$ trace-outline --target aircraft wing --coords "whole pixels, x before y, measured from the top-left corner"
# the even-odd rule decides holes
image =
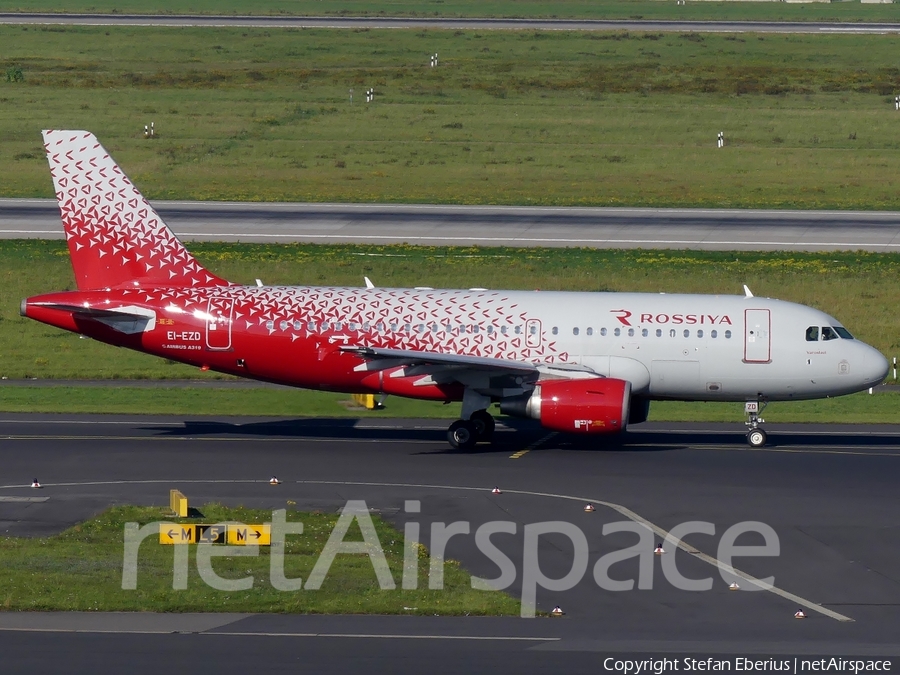
[[[492,371],[509,374],[538,374],[538,367],[534,364],[520,361],[454,354],[355,346],[341,347],[342,351],[354,353],[366,360],[365,367],[357,370],[378,370],[400,366],[418,366],[429,365],[461,367],[475,370]]]
[[[537,364],[528,362],[475,356],[360,346],[344,346],[342,351],[356,354],[365,361],[354,369],[360,371],[378,371],[397,369],[389,377],[419,377],[415,384],[421,386],[434,384],[459,383],[486,395],[501,396],[510,396],[531,391],[538,380],[545,377],[563,379],[599,376],[591,370],[582,366],[562,364]]]
[[[156,323],[156,315],[155,311],[140,307],[130,306],[107,309],[60,303],[39,303],[41,307],[70,312],[77,317],[97,321],[104,324],[117,331],[128,334],[141,333],[152,329]]]

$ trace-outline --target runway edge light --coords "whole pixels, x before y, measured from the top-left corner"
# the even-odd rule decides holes
[[[38,481],[35,477],[31,485],[32,488],[40,488],[42,487],[40,483]]]
[[[495,486],[492,490],[491,493],[497,495],[502,494],[501,489],[500,491],[499,487]]]
[[[269,480],[269,484],[275,486],[273,485],[278,485],[282,482],[275,476],[271,476],[273,477]]]
[[[562,616],[565,614],[561,608],[561,607],[557,605],[550,612],[551,616],[553,616],[557,617]]]
[[[657,555],[662,555],[666,552],[663,548],[661,543],[657,545],[658,546],[654,549],[654,553]]]
[[[804,613],[802,609],[798,609],[796,613],[795,611],[794,618],[797,619],[802,619],[806,618],[806,614]]]
[[[732,582],[729,586],[729,590],[734,591],[736,591],[740,589],[739,585],[735,582]]]
[[[595,511],[595,507],[591,504],[589,503],[584,506],[584,511],[588,513],[593,512]]]

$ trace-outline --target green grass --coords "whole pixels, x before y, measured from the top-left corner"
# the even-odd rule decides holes
[[[900,130],[892,99],[900,89],[894,36],[583,33],[521,31],[196,29],[0,26],[3,65],[21,67],[25,82],[0,82],[0,196],[51,196],[52,189],[38,134],[42,128],[87,128],[93,130],[150,198],[259,200],[900,209]],[[142,126],[154,121],[160,137],[145,141]],[[376,103],[364,104],[366,88],[376,88]],[[728,147],[717,151],[714,138],[722,130]],[[429,69],[428,56],[438,51],[441,66]]]
[[[274,285],[291,284],[362,286],[365,274],[381,287],[429,286],[451,288],[473,287],[585,291],[626,291],[740,294],[745,282],[756,295],[779,298],[818,307],[837,317],[859,338],[881,350],[888,358],[900,354],[900,335],[897,330],[896,303],[900,293],[900,254],[709,252],[567,249],[525,249],[389,246],[341,246],[193,243],[189,247],[209,269],[235,282],[252,284],[257,276]],[[47,292],[75,288],[67,252],[63,241],[0,240],[0,376],[11,378],[209,378],[215,375],[158,358],[105,345],[18,316],[20,299]]]
[[[384,410],[370,411],[359,408],[348,395],[300,390],[167,388],[91,388],[71,386],[33,388],[0,386],[0,412],[154,414],[200,416],[209,415],[270,416],[290,418],[416,418],[457,419],[460,406],[388,396]],[[900,390],[870,396],[866,393],[816,401],[774,402],[765,409],[764,418],[771,423],[900,423]],[[743,417],[742,404],[713,402],[701,403],[658,401],[651,404],[650,422],[684,422],[693,421],[738,423]]]
[[[518,615],[518,602],[504,593],[477,591],[470,588],[470,576],[454,561],[444,562],[445,590],[427,590],[429,557],[423,548],[419,557],[419,590],[399,590],[403,559],[403,535],[375,514],[373,522],[398,590],[381,591],[367,554],[338,554],[321,589],[314,591],[280,592],[269,584],[269,547],[259,547],[259,557],[216,557],[213,568],[220,577],[237,579],[252,575],[255,583],[251,591],[221,592],[206,586],[198,575],[194,553],[197,547],[191,546],[187,590],[172,590],[173,547],[159,545],[153,536],[140,545],[137,590],[122,590],[123,538],[125,522],[144,524],[157,521],[211,523],[233,521],[254,524],[271,521],[271,512],[209,504],[199,507],[205,518],[197,520],[169,518],[164,509],[130,506],[113,508],[56,536],[43,539],[0,538],[0,563],[5,571],[0,581],[0,609],[17,611],[113,611],[355,613],[443,615]],[[304,534],[288,536],[285,548],[285,573],[288,578],[307,578],[337,520],[336,514],[304,513],[288,510],[287,521],[304,523]],[[362,541],[358,525],[352,525],[346,541]]]
[[[0,11],[148,14],[152,13],[175,14],[301,15],[314,16],[337,15],[437,17],[489,17],[642,19],[805,21],[897,21],[896,11],[888,5],[867,5],[856,2],[789,4],[777,2],[691,2],[679,7],[675,3],[649,0],[490,0],[479,2],[468,0],[392,0],[375,2],[367,0],[271,0],[249,3],[238,0],[196,0],[175,3],[170,0],[147,2],[136,0],[62,0],[51,3],[46,0],[15,0],[0,3]]]

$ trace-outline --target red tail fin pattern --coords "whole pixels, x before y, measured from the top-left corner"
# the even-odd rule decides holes
[[[42,132],[78,288],[82,290],[131,285],[145,285],[191,287],[223,285],[228,283],[204,269],[184,247],[93,135],[85,131],[47,131]]]

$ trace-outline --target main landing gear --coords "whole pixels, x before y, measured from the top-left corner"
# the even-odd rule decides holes
[[[745,424],[750,428],[747,434],[747,442],[752,447],[763,447],[767,441],[767,434],[759,425],[766,421],[759,416],[766,405],[766,401],[747,401],[745,404],[745,412],[748,416],[748,420]]]
[[[482,441],[487,442],[491,440],[495,427],[495,422],[492,416],[485,410],[478,410],[473,412],[468,420],[460,419],[450,425],[447,435],[449,443],[453,449],[468,450],[474,447],[477,442]]]

